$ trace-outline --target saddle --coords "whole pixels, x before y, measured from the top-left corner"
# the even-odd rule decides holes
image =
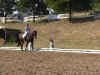
[[[29,40],[30,38],[30,34],[28,33],[27,35],[26,33],[25,40]]]

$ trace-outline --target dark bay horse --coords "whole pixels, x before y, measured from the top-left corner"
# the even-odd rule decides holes
[[[21,48],[22,51],[23,49],[23,45],[25,41],[26,43],[25,52],[27,49],[27,45],[28,47],[29,42],[31,42],[32,48],[33,50],[34,48],[33,47],[34,39],[37,39],[37,30],[36,32],[35,30],[27,34],[25,38],[22,37],[23,33],[21,31],[17,37],[18,46],[22,47]]]

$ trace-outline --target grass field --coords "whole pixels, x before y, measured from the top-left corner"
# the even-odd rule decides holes
[[[35,39],[34,47],[37,48],[45,47],[49,47],[49,37],[52,37],[54,40],[55,47],[62,48],[76,48],[81,49],[79,48],[84,49],[100,49],[100,20],[98,20],[86,22],[70,23],[66,20],[59,20],[61,21],[47,22],[43,22],[33,23],[31,22],[29,23],[31,27],[31,30],[35,30],[34,29],[38,31],[38,36],[36,40]],[[19,29],[24,31],[24,26],[25,28],[26,23],[9,23],[7,24],[0,24],[1,25],[6,26],[4,27],[10,28]]]

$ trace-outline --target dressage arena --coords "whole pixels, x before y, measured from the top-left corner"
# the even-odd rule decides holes
[[[66,49],[54,48],[50,50],[50,48],[47,48],[35,49],[35,52],[30,50],[31,51],[22,51],[21,52],[20,47],[0,47],[0,75],[100,75],[100,51],[98,50],[92,50],[76,49]]]
[[[55,52],[68,52],[81,53],[89,53],[96,54],[100,54],[100,50],[96,50],[82,49],[69,49],[55,48],[37,48],[36,50],[35,48],[34,51],[40,51]],[[21,51],[21,48],[19,47],[0,47],[0,50],[16,50]],[[25,48],[25,46],[23,50],[24,52]],[[29,51],[33,51],[33,50],[28,50]]]
[[[100,50],[96,50],[82,49],[69,49],[55,48],[37,48],[36,50],[35,48],[34,51],[41,51],[56,52],[67,52],[80,53],[89,53],[96,54],[100,54]],[[20,47],[0,47],[0,50],[16,50],[21,51]],[[33,50],[28,50],[29,51],[33,51]],[[25,49],[24,47],[23,52]]]
[[[84,24],[83,23],[76,25],[78,24],[73,25],[69,24],[60,23],[60,26],[59,23],[50,23],[48,26],[47,24],[42,26],[41,25],[36,25],[33,27],[35,27],[39,30],[39,34],[43,34],[43,35],[38,37],[41,37],[36,40],[40,41],[39,43],[36,43],[35,47],[35,51],[30,50],[28,51],[22,51],[21,52],[20,47],[0,47],[0,75],[100,75],[100,51],[98,50],[88,50],[91,49],[96,49],[100,48],[100,40],[99,36],[100,32],[100,21],[96,21],[95,24],[93,22],[89,22]],[[57,47],[61,47],[61,48],[52,48],[54,49],[46,48],[41,48],[44,47],[49,47],[44,44],[50,45],[48,40],[46,41],[40,39],[43,37],[45,40],[44,35],[44,34],[49,34],[52,33],[50,29],[54,29],[53,30],[54,35],[57,35],[57,36],[54,37],[58,37],[58,33],[61,37],[57,38],[57,40],[66,39],[70,38],[69,39],[69,40],[73,39],[73,41],[68,41],[62,40],[63,42],[63,43],[60,41],[61,44],[57,43],[59,44],[58,46],[54,45]],[[24,25],[12,25],[14,29],[15,27],[18,29],[22,26],[22,30],[24,26]],[[70,44],[71,46],[70,48],[80,48],[81,49],[61,49],[62,48],[67,48],[69,47],[66,46]],[[84,45],[84,47],[82,47],[82,50],[80,47],[80,45]],[[68,35],[62,35],[65,34],[66,31]],[[79,40],[78,44],[75,42],[78,40]],[[56,43],[58,42],[54,40]],[[10,25],[9,25],[7,26],[12,26]],[[38,47],[40,48],[36,48],[36,47]],[[84,48],[86,48],[88,49],[84,49]],[[83,33],[81,34],[78,33]],[[81,38],[79,39],[76,38]],[[30,25],[32,26],[34,25]],[[35,26],[39,26],[37,27]],[[66,36],[70,36],[68,37]],[[63,36],[64,38],[62,38]],[[74,41],[75,39],[76,41]],[[44,42],[40,42],[42,41]],[[56,28],[58,29],[55,29]],[[87,32],[89,33],[86,33]],[[78,34],[80,35],[77,35]],[[67,43],[69,44],[66,44]],[[62,46],[61,45],[62,43]],[[39,46],[36,46],[37,45]],[[42,45],[44,46],[41,46]]]

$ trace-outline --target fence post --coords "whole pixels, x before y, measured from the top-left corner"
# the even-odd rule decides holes
[[[28,50],[32,50],[32,43],[30,41],[28,44]]]
[[[6,44],[7,40],[6,36],[7,37],[6,29],[4,27],[4,42],[5,40],[4,44]]]

